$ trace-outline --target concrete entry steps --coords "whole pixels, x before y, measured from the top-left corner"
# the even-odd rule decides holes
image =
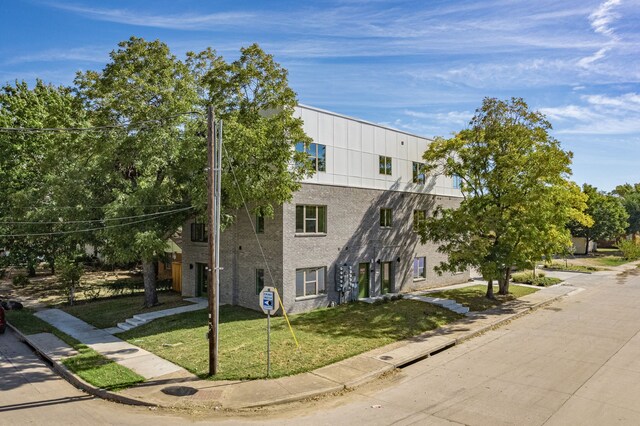
[[[418,295],[408,293],[410,294],[402,294],[402,298],[412,300],[416,300],[437,305],[457,313],[465,315],[469,312],[469,308],[462,305],[458,303],[454,300],[439,298],[435,298]],[[359,301],[367,303],[373,303],[378,300],[382,300],[385,296],[387,297],[396,296],[398,293],[388,293],[382,296],[363,298],[359,299]]]
[[[125,322],[117,323],[117,327],[113,327],[105,329],[106,333],[113,334],[123,332],[147,323],[155,319],[178,314],[207,308],[208,304],[207,299],[203,298],[187,298],[183,300],[193,303],[192,305],[182,306],[174,308],[140,314],[135,315],[131,318],[126,319]]]

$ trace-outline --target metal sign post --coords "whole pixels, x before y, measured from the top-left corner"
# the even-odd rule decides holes
[[[272,314],[276,312],[279,308],[279,299],[276,295],[276,289],[273,287],[264,287],[260,293],[259,298],[260,307],[267,316],[267,378],[270,374],[270,318]]]

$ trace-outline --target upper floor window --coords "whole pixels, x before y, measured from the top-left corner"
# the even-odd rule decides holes
[[[385,175],[392,175],[392,159],[391,157],[383,156],[379,156],[379,173]]]
[[[413,221],[413,230],[415,231],[419,231],[424,225],[426,221],[427,215],[427,214],[426,210],[414,210]]]
[[[311,143],[305,151],[305,144],[299,141],[296,145],[296,150],[299,152],[306,152],[313,165],[313,166],[316,171],[325,172],[326,170],[326,146],[321,144]]]
[[[326,233],[327,224],[326,223],[327,210],[326,206],[304,205],[296,205],[296,233]]]
[[[416,162],[413,162],[413,167],[412,165],[413,173],[413,183],[419,184],[423,184],[424,185],[426,181],[426,179],[424,171],[424,164]]]
[[[312,296],[326,293],[325,284],[326,267],[317,268],[301,269],[296,270],[296,297]]]
[[[192,222],[190,231],[191,235],[191,242],[208,242],[208,229],[205,223],[200,223],[196,220],[196,221]]]
[[[391,227],[392,225],[392,209],[385,208],[381,208],[380,211],[380,227],[387,228]]]
[[[257,215],[256,213],[255,224],[256,233],[264,233],[264,217],[262,214],[258,213]]]
[[[460,189],[462,180],[460,176],[455,174],[452,176],[453,184],[453,188],[456,189]]]

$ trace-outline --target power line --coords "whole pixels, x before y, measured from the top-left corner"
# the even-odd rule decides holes
[[[12,206],[13,209],[81,209],[107,209],[113,206],[86,206],[82,205],[70,206],[43,205],[42,205],[40,206]],[[124,207],[136,208],[141,207],[171,207],[186,206],[186,204],[129,204]]]
[[[62,231],[43,233],[35,233],[13,234],[0,234],[0,237],[10,238],[15,237],[25,237],[46,236],[63,235],[76,233],[97,231],[107,229],[127,226],[131,225],[150,221],[162,216],[168,216],[177,212],[162,212],[159,216],[155,216],[150,218],[133,221],[121,224],[109,225],[101,227],[95,228],[89,228],[77,230],[69,231]]]
[[[57,224],[74,224],[81,223],[104,222],[128,219],[134,219],[142,217],[155,216],[161,215],[169,213],[179,212],[189,210],[195,207],[184,207],[186,208],[172,210],[131,216],[86,220],[60,221],[0,221],[0,225],[3,224],[14,224],[34,225]]]
[[[97,131],[127,129],[151,123],[161,124],[167,120],[187,115],[202,115],[202,113],[197,111],[191,111],[172,115],[157,119],[144,120],[142,121],[126,124],[83,127],[50,127],[46,128],[28,127],[0,127],[0,133],[34,133],[57,132],[74,132]]]

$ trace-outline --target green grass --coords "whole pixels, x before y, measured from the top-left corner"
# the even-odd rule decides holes
[[[291,316],[292,327],[301,346],[298,351],[283,317],[273,317],[271,323],[271,377],[279,377],[309,371],[384,345],[434,329],[462,317],[446,309],[412,300],[397,300],[375,305],[360,303],[344,305]],[[160,319],[120,334],[119,337],[173,362],[200,376],[205,376],[208,370],[207,311],[197,311]],[[252,379],[266,377],[266,316],[258,312],[235,306],[222,306],[220,313],[219,340],[219,373],[214,379]]]
[[[490,300],[485,297],[487,287],[484,285],[476,285],[467,287],[436,292],[426,293],[424,296],[451,299],[465,306],[469,307],[470,311],[482,311],[496,307],[503,303],[538,291],[538,289],[528,287],[513,285],[509,285],[509,295],[505,296],[497,295],[498,287],[494,285],[494,293],[497,300]]]
[[[618,256],[605,256],[603,257],[599,257],[596,259],[597,263],[603,266],[617,266],[628,263],[631,261]]]
[[[604,269],[594,266],[587,266],[581,265],[565,264],[557,262],[552,262],[554,263],[544,265],[544,268],[548,270],[563,271],[575,271],[579,272],[590,273],[598,271],[602,271]]]
[[[149,308],[143,308],[144,302],[144,295],[140,294],[116,297],[107,299],[101,299],[91,302],[82,302],[73,306],[58,306],[58,308],[91,324],[97,328],[106,328],[116,326],[118,322],[122,322],[136,314],[149,312],[177,307],[192,304],[183,300],[180,294],[173,292],[158,292],[159,305]]]
[[[129,369],[112,361],[37,317],[29,310],[24,309],[19,311],[7,311],[7,319],[9,323],[26,335],[36,334],[44,332],[52,333],[79,352],[79,354],[65,359],[62,363],[68,368],[89,383],[100,388],[114,391],[125,388],[144,381],[143,377],[138,375]]]

